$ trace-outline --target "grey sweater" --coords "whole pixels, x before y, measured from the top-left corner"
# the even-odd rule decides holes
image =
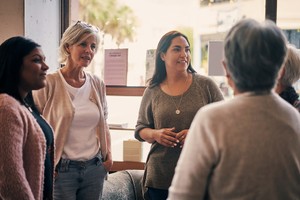
[[[178,107],[181,96],[171,97],[162,91],[159,86],[152,88],[147,88],[144,93],[140,107],[138,119],[135,132],[135,137],[142,142],[143,140],[139,135],[139,131],[144,128],[158,129],[175,127],[175,133],[185,129],[189,129],[191,123],[198,109],[210,103],[222,100],[224,99],[217,85],[209,78],[198,74],[194,74],[192,83],[190,87],[183,95],[181,103],[179,106],[181,112],[178,116],[175,112],[176,108],[173,101],[174,100]],[[151,147],[146,163],[146,167],[144,181],[144,187],[151,187],[161,189],[168,189],[171,183],[174,173],[175,167],[182,149],[178,146],[173,148],[169,148],[161,145],[156,142],[154,142]]]
[[[169,200],[185,200],[206,199],[217,200],[221,199],[240,200],[300,200],[300,115],[295,109],[276,94],[272,93],[261,95],[256,95],[249,93],[237,95],[234,99],[210,105],[200,110],[195,117],[190,129],[181,155],[176,168],[176,172],[171,186],[169,190]]]

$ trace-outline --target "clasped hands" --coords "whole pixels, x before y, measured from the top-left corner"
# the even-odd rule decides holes
[[[172,132],[176,129],[174,127],[172,128],[165,128],[157,130],[155,140],[160,144],[167,147],[174,147],[180,145],[180,148],[184,147],[183,146],[187,135],[188,129],[185,129],[177,133],[176,132]]]

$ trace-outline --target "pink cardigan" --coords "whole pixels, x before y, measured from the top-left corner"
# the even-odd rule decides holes
[[[42,199],[43,192],[44,172],[44,164],[46,149],[46,141],[43,132],[30,112],[16,100],[10,96],[5,94],[0,94],[0,172],[0,199],[11,199],[34,200]]]

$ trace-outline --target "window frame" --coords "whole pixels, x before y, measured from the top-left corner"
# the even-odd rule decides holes
[[[106,86],[106,91],[107,95],[120,96],[142,96],[146,87],[144,86]],[[70,0],[62,0],[61,3],[61,34],[64,34],[63,33],[69,25],[71,11],[70,10]],[[274,21],[276,24],[277,16],[277,0],[266,0],[265,13],[265,18]]]

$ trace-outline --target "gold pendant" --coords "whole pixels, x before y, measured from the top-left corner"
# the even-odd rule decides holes
[[[178,108],[175,112],[177,115],[180,114],[180,110]]]

